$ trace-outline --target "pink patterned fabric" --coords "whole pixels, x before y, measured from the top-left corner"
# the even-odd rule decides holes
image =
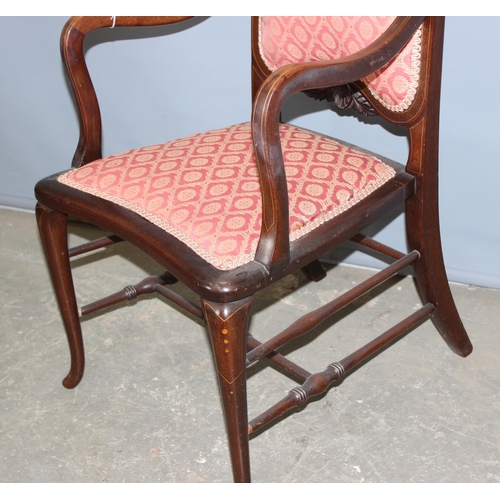
[[[58,179],[61,183],[113,202],[135,212],[182,241],[209,263],[221,270],[231,269],[253,260],[261,229],[261,196],[259,179],[254,156],[250,124],[241,124],[192,136],[163,144],[146,147],[101,159],[62,174]],[[290,213],[290,240],[295,240],[354,205],[395,175],[394,170],[368,154],[355,151],[328,138],[290,125],[279,125],[288,184]]]
[[[374,41],[388,28],[395,18],[391,17],[368,17],[364,16],[342,17],[271,17],[261,17],[259,34],[261,55],[268,68],[272,71],[287,64],[293,63],[335,59],[354,54]],[[363,80],[375,98],[390,110],[400,112],[408,108],[413,100],[418,86],[420,65],[421,30],[419,29],[397,58],[377,72]]]

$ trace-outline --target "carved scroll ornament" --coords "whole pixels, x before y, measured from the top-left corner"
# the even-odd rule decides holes
[[[310,90],[303,92],[308,96],[320,101],[325,100],[343,110],[346,109],[352,109],[367,116],[374,116],[377,114],[373,108],[367,100],[362,94],[349,84],[332,87],[325,89],[320,89]]]

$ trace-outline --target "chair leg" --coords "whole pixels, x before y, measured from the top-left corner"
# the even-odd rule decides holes
[[[253,297],[235,302],[226,304],[215,303],[202,300],[203,308],[210,335],[219,381],[220,390],[224,408],[234,480],[236,482],[250,482],[250,468],[246,385],[246,337],[248,326],[249,314]]]
[[[406,208],[406,223],[408,228],[413,228],[408,233],[408,238],[410,250],[417,249],[422,256],[413,264],[418,288],[423,301],[432,303],[435,307],[435,311],[432,317],[433,322],[441,335],[453,352],[465,358],[472,352],[472,345],[460,318],[450,289],[445,269],[442,251],[439,228],[439,220],[436,196],[434,205],[428,200],[419,199],[417,195],[407,201]]]
[[[48,265],[69,343],[71,362],[70,371],[63,381],[64,388],[75,388],[83,377],[84,369],[84,349],[80,322],[68,253],[67,228],[67,215],[52,210],[38,204],[36,209],[37,221]]]
[[[319,260],[315,260],[301,269],[303,273],[310,281],[318,282],[326,277],[326,273]]]

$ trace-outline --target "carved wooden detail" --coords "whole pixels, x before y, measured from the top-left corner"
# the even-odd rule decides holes
[[[310,90],[303,92],[308,96],[320,101],[325,100],[343,110],[348,109],[352,109],[367,116],[374,116],[377,114],[371,105],[361,92],[359,91],[353,86],[348,84],[327,88]]]

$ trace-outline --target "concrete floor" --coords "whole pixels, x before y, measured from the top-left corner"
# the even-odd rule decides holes
[[[60,383],[70,365],[67,344],[49,280],[33,214],[0,209],[0,261],[1,293],[0,354],[0,481],[5,483],[118,482],[228,482],[232,480],[223,421],[208,339],[203,326],[193,322],[161,299],[147,298],[86,318],[83,326],[86,345],[87,365],[84,379],[76,390],[65,390]],[[424,483],[495,483],[500,481],[500,337],[498,333],[500,291],[453,284],[452,290],[475,351],[464,360],[451,352],[428,321],[354,373],[318,401],[274,425],[251,440],[253,482]],[[385,285],[387,301],[375,292],[363,299],[355,316],[345,313],[311,335],[307,346],[300,340],[285,350],[308,370],[318,372],[390,327],[419,304],[411,278],[395,278]],[[351,285],[372,274],[370,270],[337,265],[321,283],[309,283],[299,274],[263,292],[256,302],[251,331],[259,339],[283,327],[306,310],[325,303]],[[80,303],[89,302],[158,271],[157,265],[123,244],[74,260],[75,279]],[[249,381],[249,405],[251,418],[298,384],[266,366],[251,371]],[[72,244],[99,234],[96,230],[75,222],[71,226]]]

